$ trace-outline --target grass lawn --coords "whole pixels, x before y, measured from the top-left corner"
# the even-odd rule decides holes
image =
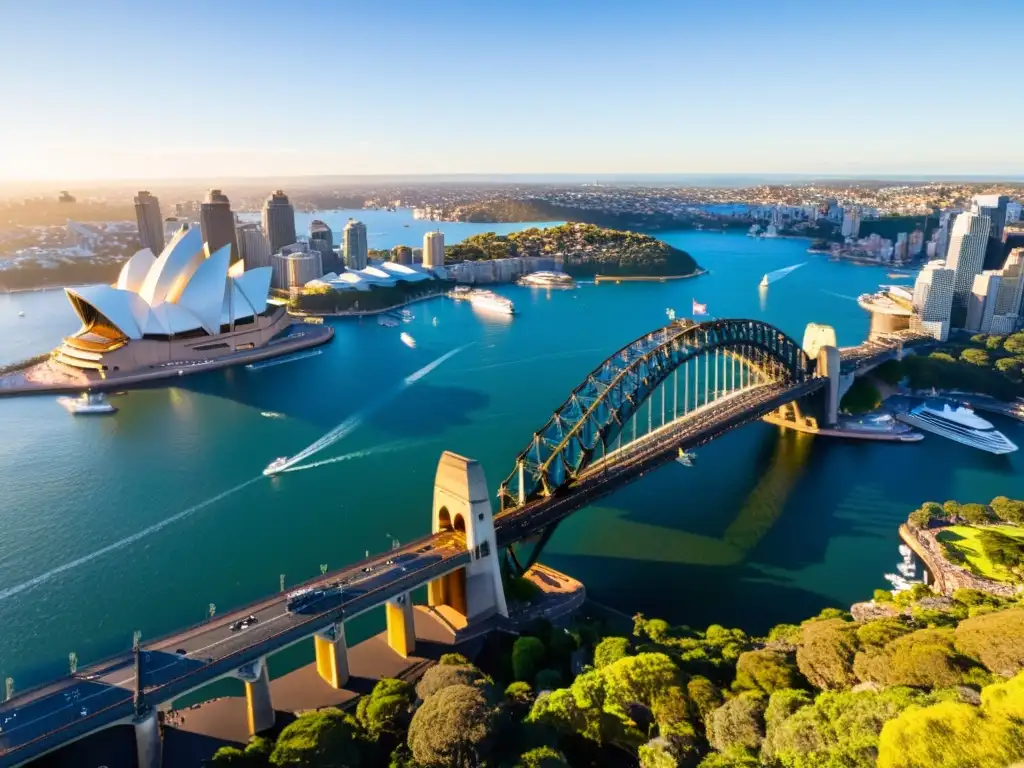
[[[977,539],[982,529],[970,526],[951,526],[938,533],[937,538],[942,543],[959,551],[964,556],[966,563],[977,575],[997,581],[1013,581],[1011,574],[1001,567],[994,564],[985,556]],[[1015,538],[1024,539],[1024,528],[1006,525],[988,526],[987,529],[996,531]]]

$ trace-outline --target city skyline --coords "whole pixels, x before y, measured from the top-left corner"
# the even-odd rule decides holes
[[[1004,176],[1024,175],[1024,147],[1015,132],[1024,108],[1005,96],[1014,71],[1010,33],[1024,17],[1024,9],[1006,2],[996,27],[980,15],[956,13],[952,2],[864,3],[841,23],[802,0],[791,0],[769,14],[751,2],[723,8],[645,0],[625,15],[612,5],[548,7],[531,1],[506,10],[456,2],[401,8],[307,2],[299,12],[283,18],[270,3],[252,3],[244,14],[185,1],[176,10],[183,19],[202,13],[203,29],[153,37],[149,9],[115,1],[97,11],[57,0],[5,8],[0,43],[19,67],[16,76],[0,78],[0,97],[19,117],[0,126],[0,180],[212,179],[328,175],[436,175],[533,173],[555,175],[745,174]],[[318,104],[316,120],[277,121],[250,105],[247,120],[232,120],[215,88],[197,87],[214,67],[235,88],[252,86]],[[344,58],[286,56],[272,62],[281,39],[301,38],[311,24],[328,29],[363,28]],[[973,111],[937,108],[927,96],[938,75],[942,93],[971,92],[980,101],[1001,103],[999,119],[985,123],[985,143],[968,141],[980,125]],[[952,65],[975,57],[1003,77],[976,77],[975,68]],[[460,56],[423,63],[424,50],[441,50],[457,45]],[[495,38],[506,38],[514,56],[495,55]],[[393,115],[391,120],[350,119],[352,112]],[[384,36],[391,42],[391,56],[372,55]],[[427,122],[402,118],[424,110],[438,117]],[[911,30],[903,46],[884,31]]]

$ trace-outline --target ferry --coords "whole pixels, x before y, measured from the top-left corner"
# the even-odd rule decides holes
[[[485,310],[499,314],[511,315],[515,314],[515,310],[513,302],[499,295],[487,290],[472,290],[469,295],[469,300],[473,307]]]
[[[517,281],[519,285],[529,287],[564,288],[572,288],[576,287],[576,282],[571,276],[563,272],[551,271],[540,271],[525,275]]]
[[[62,396],[57,398],[58,403],[71,413],[77,415],[104,414],[116,412],[116,407],[109,403],[105,395],[101,393],[92,393],[86,392],[77,397]]]
[[[271,476],[277,474],[287,467],[288,463],[288,457],[279,457],[270,463],[263,471],[263,476]]]
[[[448,293],[448,296],[454,300],[469,300],[470,296],[473,292],[472,288],[468,286],[456,286],[453,290]]]
[[[996,454],[1004,454],[1016,451],[1018,447],[1000,432],[989,422],[975,414],[973,410],[963,404],[957,404],[954,408],[947,402],[929,400],[915,407],[909,411],[896,414],[899,420],[923,430],[948,438],[964,445]]]
[[[400,339],[407,347],[412,348],[416,348],[416,340],[409,334],[404,332],[400,334]]]

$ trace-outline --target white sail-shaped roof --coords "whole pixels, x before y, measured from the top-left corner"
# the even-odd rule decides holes
[[[178,232],[163,250],[148,274],[139,293],[148,304],[155,306],[165,301],[176,301],[205,257],[206,253],[200,229],[193,227]]]
[[[235,283],[245,296],[256,315],[265,311],[272,277],[272,268],[268,266],[253,269],[234,279]]]
[[[90,316],[90,310],[98,312],[130,339],[140,339],[143,334],[143,328],[149,309],[136,293],[115,288],[108,285],[93,285],[79,288],[65,288],[66,293],[84,325],[90,324],[95,318]]]
[[[226,290],[220,310],[220,319],[222,324],[228,324],[239,319],[251,317],[256,314],[252,306],[235,281],[231,279],[227,288],[232,291],[230,298]]]
[[[121,268],[116,285],[117,289],[131,291],[137,293],[141,290],[144,280],[156,261],[156,257],[148,247],[136,252]]]
[[[230,259],[231,245],[227,244],[200,263],[178,299],[174,303],[186,309],[199,320],[205,330],[212,335],[219,333],[221,324],[221,306],[226,294],[225,284],[229,281],[227,276]]]
[[[162,332],[168,335],[174,335],[196,330],[202,327],[201,321],[186,309],[175,304],[166,302],[151,309],[151,317],[155,319],[164,330]]]

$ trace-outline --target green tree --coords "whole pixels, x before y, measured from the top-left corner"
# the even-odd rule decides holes
[[[967,348],[962,351],[960,355],[960,360],[971,365],[982,366],[988,366],[990,362],[989,356],[984,350],[973,348]]]
[[[700,763],[698,768],[758,768],[760,764],[758,759],[744,749],[738,748],[725,753],[713,752],[707,755]]]
[[[451,685],[473,685],[483,680],[483,674],[473,666],[467,665],[458,666],[452,665],[436,665],[426,671],[416,686],[416,694],[419,699],[424,700],[434,693]]]
[[[488,702],[479,687],[460,684],[454,684],[439,690],[428,696],[414,714],[408,732],[408,745],[416,761],[427,766],[443,766],[447,768],[475,768],[483,763],[487,757],[495,737],[498,713]]]
[[[521,681],[530,681],[534,679],[538,671],[542,668],[546,655],[546,649],[544,644],[540,639],[530,636],[521,636],[515,640],[512,650],[511,661],[514,679]]]
[[[873,382],[864,376],[855,380],[840,402],[840,407],[843,411],[853,414],[860,414],[869,412],[879,407],[882,401],[881,394]]]
[[[605,667],[629,655],[630,651],[630,641],[626,638],[613,636],[602,639],[595,649],[594,656],[594,663],[595,667],[600,668]]]
[[[995,369],[1013,378],[1020,378],[1021,374],[1022,366],[1023,361],[1019,358],[1011,357],[1004,357],[995,361]]]
[[[856,634],[859,645],[863,648],[873,647],[884,647],[887,643],[913,631],[912,627],[899,618],[883,618],[861,624],[856,630]]]
[[[1024,501],[1012,500],[1004,496],[998,496],[991,501],[990,506],[996,516],[1003,521],[1020,525],[1024,525]]]
[[[954,686],[962,682],[964,672],[968,665],[953,647],[953,632],[948,629],[923,629],[894,639],[881,648],[871,648],[857,654],[853,669],[861,680],[885,686],[899,685],[930,688]]]
[[[790,654],[776,650],[765,649],[746,652],[740,655],[737,664],[734,689],[760,690],[768,694],[780,689],[796,688],[801,686],[803,682],[795,663]]]
[[[1005,350],[1010,353],[1016,355],[1024,354],[1024,332],[1019,332],[1011,335],[1006,338],[1003,345]]]
[[[375,686],[370,694],[362,697],[357,704],[357,719],[370,737],[375,740],[385,733],[394,736],[404,733],[411,717],[415,692],[409,683],[395,679],[382,679]]]
[[[539,670],[533,683],[537,691],[557,689],[562,683],[562,676],[559,670],[548,668]]]
[[[248,768],[253,765],[248,757],[243,750],[233,746],[221,746],[214,754],[211,759],[211,765],[219,768],[223,767],[238,768]]]
[[[945,352],[937,351],[929,354],[929,358],[932,360],[935,360],[952,363],[956,362],[956,361],[951,354]]]
[[[246,757],[249,761],[250,768],[263,768],[270,765],[270,760],[274,747],[274,743],[271,739],[261,736],[255,736],[251,738],[244,751]]]
[[[961,518],[971,525],[982,525],[993,521],[995,516],[990,508],[986,505],[974,503],[965,503],[960,506],[959,514]]]
[[[548,746],[542,746],[530,750],[522,754],[514,768],[569,768],[569,764],[564,755],[560,752]]]
[[[761,693],[745,692],[727,701],[712,714],[709,739],[713,747],[720,752],[726,752],[733,748],[740,747],[753,750],[759,749],[765,734],[764,725],[765,698]]]
[[[803,626],[797,653],[797,664],[800,672],[815,687],[826,690],[842,689],[851,686],[855,681],[853,670],[853,661],[857,650],[856,624],[840,619],[831,619],[822,621],[812,621]]]
[[[281,731],[270,758],[270,764],[276,768],[358,768],[363,765],[363,745],[359,725],[355,718],[333,707],[301,715]]]
[[[986,348],[991,351],[998,351],[1002,346],[1003,342],[1003,338],[999,336],[994,335],[988,337],[985,343]]]
[[[976,616],[960,622],[955,631],[955,645],[958,651],[970,657],[978,660],[993,673],[1005,676],[1013,675],[1024,669],[1024,607],[1020,607]]]
[[[694,676],[687,682],[687,694],[695,709],[697,715],[703,723],[707,723],[712,712],[723,704],[723,698],[721,692],[710,680],[701,676]]]
[[[463,655],[458,653],[448,653],[441,655],[438,661],[439,665],[452,666],[471,666],[470,660]]]

